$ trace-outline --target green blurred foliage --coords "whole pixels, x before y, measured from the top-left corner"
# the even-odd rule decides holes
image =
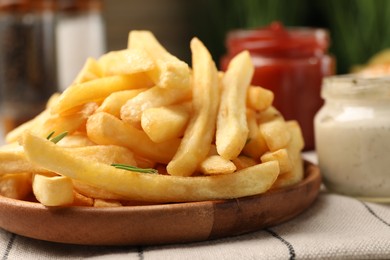
[[[208,46],[217,62],[226,51],[224,44],[226,33],[230,30],[240,28],[253,28],[265,26],[274,21],[280,21],[286,26],[297,26],[320,27],[329,30],[331,38],[330,52],[336,56],[337,62],[337,74],[349,73],[352,66],[365,63],[373,55],[383,49],[390,47],[390,0],[321,0],[315,1],[309,0],[197,0],[188,5],[193,34],[200,38]]]

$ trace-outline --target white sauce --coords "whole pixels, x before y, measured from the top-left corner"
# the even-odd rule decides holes
[[[361,96],[357,99],[339,100],[332,99],[333,96],[328,95],[324,106],[317,114],[315,118],[315,138],[319,164],[325,185],[329,190],[348,195],[376,201],[390,201],[390,101],[385,98],[381,100],[372,100]]]
[[[316,126],[316,144],[319,163],[324,179],[326,186],[330,189],[344,194],[361,197],[390,197],[390,118],[385,121],[380,121],[373,119],[358,123],[353,121],[340,123],[341,122],[323,122]]]

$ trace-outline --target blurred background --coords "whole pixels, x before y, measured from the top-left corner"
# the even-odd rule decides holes
[[[292,1],[278,0],[191,0],[184,1],[176,0],[146,0],[142,1],[132,0],[123,1],[119,0],[104,0],[104,16],[106,23],[108,49],[120,49],[126,45],[128,31],[134,29],[145,29],[152,30],[163,44],[174,54],[188,61],[190,56],[189,49],[189,41],[191,37],[196,36],[202,40],[210,50],[216,61],[225,53],[225,40],[226,32],[238,28],[254,28],[267,25],[276,20],[280,21],[286,26],[304,26],[325,28],[329,30],[331,41],[330,51],[337,57],[337,74],[348,73],[353,65],[365,63],[372,55],[385,48],[390,46],[390,0],[321,0],[317,1],[305,0],[296,0]]]

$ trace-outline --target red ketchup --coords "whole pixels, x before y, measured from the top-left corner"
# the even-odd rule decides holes
[[[323,29],[292,27],[284,28],[280,23],[276,22],[267,27],[250,30],[238,30],[229,32],[226,41],[226,45],[228,52],[221,60],[221,66],[222,70],[226,70],[228,64],[232,57],[243,50],[247,50],[250,52],[255,69],[255,73],[252,82],[253,85],[260,86],[267,88],[273,91],[275,95],[274,105],[284,116],[286,120],[290,120],[294,119],[298,121],[301,127],[305,141],[305,150],[310,150],[314,149],[314,129],[313,120],[316,113],[322,105],[323,101],[320,96],[321,85],[323,77],[335,74],[335,62],[334,57],[328,54],[329,40],[328,32]]]

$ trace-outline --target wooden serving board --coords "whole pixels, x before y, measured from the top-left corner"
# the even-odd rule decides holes
[[[88,245],[151,245],[200,241],[242,234],[277,225],[293,218],[309,207],[317,197],[321,183],[321,177],[318,167],[305,161],[305,176],[304,180],[293,186],[268,192],[264,194],[243,198],[228,200],[182,203],[156,205],[103,208],[72,207],[64,208],[48,208],[38,203],[29,202],[0,197],[0,227],[11,232],[24,236],[37,239],[55,242]]]

